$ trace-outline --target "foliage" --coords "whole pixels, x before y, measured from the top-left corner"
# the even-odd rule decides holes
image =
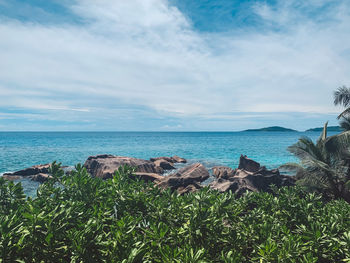
[[[90,176],[80,164],[70,175],[63,175],[57,164],[53,164],[52,172],[53,178],[39,187],[36,198],[25,198],[20,183],[16,184],[0,178],[0,257],[2,262],[193,262],[350,262],[350,206],[342,200],[337,200],[326,203],[318,195],[303,192],[300,187],[276,189],[274,194],[266,193],[250,193],[238,199],[231,193],[221,193],[204,188],[197,192],[180,196],[176,192],[162,191],[154,185],[131,179],[132,170],[126,167],[120,168],[112,179],[104,181]]]
[[[333,136],[327,137],[327,122],[320,136],[315,144],[309,137],[301,137],[298,141],[287,149],[300,160],[300,164],[294,163],[284,164],[281,168],[293,170],[294,168],[297,172],[298,183],[306,187],[310,190],[319,192],[331,198],[343,198],[349,202],[350,202],[350,192],[346,186],[350,179],[350,166],[349,162],[350,154],[349,150],[350,140],[350,132],[345,132]]]
[[[337,105],[341,105],[346,108],[337,118],[339,119],[342,117],[348,117],[350,113],[350,88],[345,87],[347,86],[341,86],[343,87],[339,87],[334,93],[334,104]]]
[[[345,131],[350,131],[350,116],[348,115],[344,115],[346,116],[341,116],[339,123],[340,127]]]

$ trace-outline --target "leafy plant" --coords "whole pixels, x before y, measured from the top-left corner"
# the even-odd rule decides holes
[[[342,200],[325,202],[320,195],[305,192],[301,187],[275,189],[275,193],[250,193],[241,198],[237,198],[231,193],[222,193],[204,188],[195,193],[179,195],[175,192],[161,190],[155,186],[136,179],[131,168],[122,166],[112,179],[106,180],[91,177],[82,166],[78,165],[69,175],[64,175],[58,164],[54,163],[51,172],[53,178],[40,186],[35,198],[25,198],[21,184],[9,182],[0,177],[0,262],[180,262],[346,262],[350,261],[350,205]]]

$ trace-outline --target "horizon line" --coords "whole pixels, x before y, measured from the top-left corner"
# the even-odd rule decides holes
[[[0,131],[0,133],[40,133],[69,132],[76,133],[80,132],[84,133],[95,132],[99,133],[110,132],[116,132],[125,133],[129,132],[134,133],[140,132],[147,133],[187,133],[206,132],[208,133],[213,132],[211,133],[218,132],[226,133],[235,132],[270,132],[274,133],[281,132],[285,133],[286,132],[305,132],[310,129],[303,130],[281,131],[250,131],[250,129],[245,129],[247,130],[186,130],[182,131],[176,130],[162,131],[156,130],[152,131],[138,130],[120,130],[122,131],[114,130],[55,130],[46,130],[41,131],[35,130],[34,131],[28,130],[29,131],[18,130]],[[309,128],[312,129],[316,129],[314,128]],[[315,128],[319,128],[321,127],[317,127]],[[256,128],[259,129],[261,128]]]

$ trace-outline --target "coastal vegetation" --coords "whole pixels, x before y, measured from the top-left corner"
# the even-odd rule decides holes
[[[112,179],[106,180],[91,177],[80,164],[70,175],[65,175],[55,162],[51,167],[52,178],[41,185],[35,198],[25,197],[20,183],[13,183],[0,177],[0,253],[2,262],[350,262],[350,206],[342,199],[325,202],[319,194],[307,193],[300,187],[275,188],[273,193],[249,193],[238,199],[231,192],[219,193],[206,187],[194,193],[179,195],[176,191],[164,190],[142,181],[129,179],[134,170],[121,166]]]
[[[339,87],[335,92],[334,90],[334,105],[340,105],[346,108],[339,114],[337,118],[339,119],[342,117],[347,116],[350,112],[350,88],[345,87],[347,86],[341,86],[343,87]]]
[[[344,107],[345,109],[338,115],[337,119],[341,121],[339,121],[340,126],[343,130],[348,131],[350,130],[350,88],[346,87],[347,86],[342,86],[337,89],[334,93],[334,105],[340,105]]]
[[[300,163],[288,163],[281,166],[282,169],[292,170],[296,171],[297,183],[302,186],[308,191],[321,194],[328,199],[343,199],[350,203],[350,89],[344,86],[337,89],[334,93],[334,104],[343,106],[347,108],[336,118],[340,119],[340,126],[343,130],[339,133],[333,136],[327,137],[328,127],[328,121],[324,126],[320,136],[315,144],[310,138],[305,136],[300,138],[296,143],[287,148],[290,152],[299,159]]]
[[[298,141],[287,149],[300,160],[300,163],[287,163],[280,168],[285,169],[296,170],[297,174],[296,175],[299,184],[311,191],[315,191],[329,198],[342,198],[350,203],[350,193],[349,189],[350,183],[350,164],[349,160],[350,156],[350,132],[344,132],[333,136],[327,137],[327,123],[326,123],[320,136],[315,144],[309,137],[301,137]]]

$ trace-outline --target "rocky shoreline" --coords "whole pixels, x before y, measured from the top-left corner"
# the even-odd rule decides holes
[[[295,185],[295,177],[281,174],[278,169],[269,170],[262,166],[257,162],[245,156],[241,155],[238,168],[234,169],[227,166],[215,166],[210,171],[200,163],[195,163],[176,169],[175,164],[186,164],[187,160],[178,156],[168,157],[157,157],[147,160],[129,157],[117,156],[106,154],[101,155],[90,156],[83,165],[91,176],[106,179],[112,178],[115,171],[124,164],[135,168],[135,172],[133,176],[148,182],[152,182],[163,189],[170,189],[179,193],[183,194],[196,191],[206,185],[202,183],[211,179],[209,186],[211,189],[223,192],[231,191],[239,196],[248,191],[258,192],[259,191],[271,191],[271,185],[279,187]],[[37,165],[18,171],[11,173],[4,173],[3,178],[10,180],[17,180],[23,178],[27,178],[39,182],[43,182],[51,178],[49,171],[50,164]],[[164,173],[166,172],[171,172],[165,176]]]

